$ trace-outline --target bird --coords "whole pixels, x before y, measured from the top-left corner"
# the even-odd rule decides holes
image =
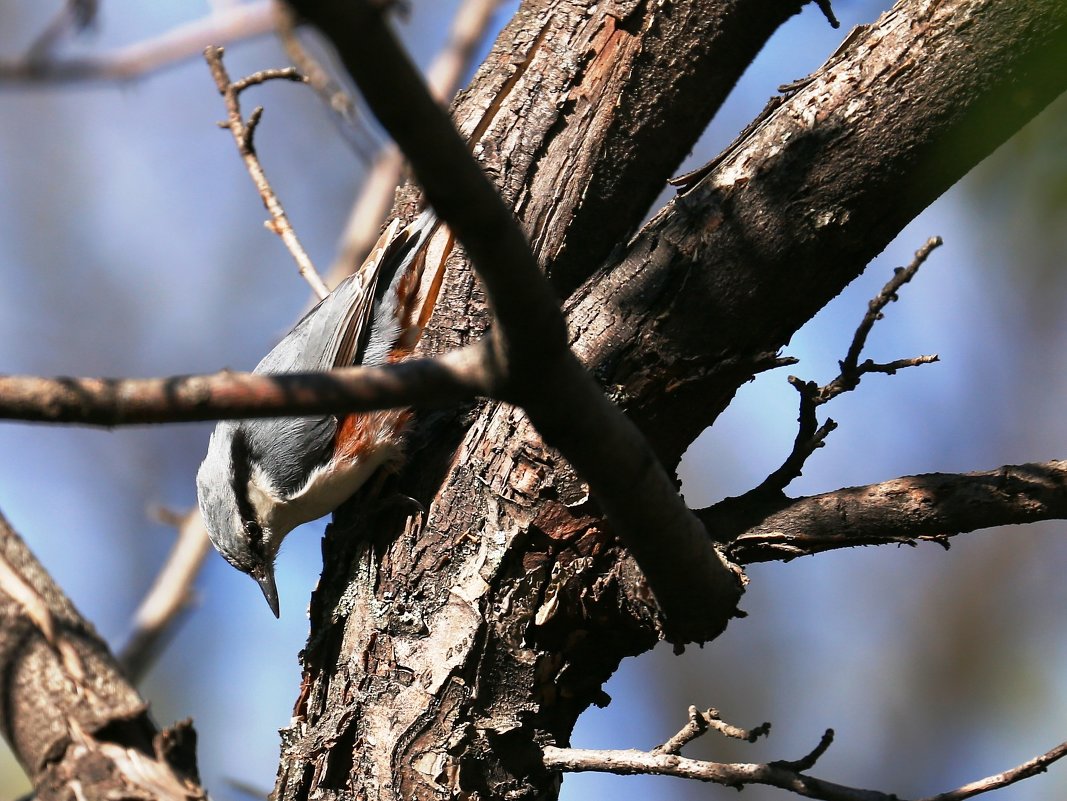
[[[221,421],[216,425],[196,477],[198,504],[211,541],[218,552],[233,566],[255,579],[275,617],[280,616],[274,561],[284,538],[296,526],[329,514],[354,494],[380,468],[395,467],[403,458],[403,434],[411,413],[407,409],[396,409],[350,414]],[[443,281],[445,263],[453,245],[452,235],[429,208],[401,230],[397,219],[386,228],[363,265],[311,309],[259,363],[253,373],[268,374],[322,371],[345,366],[382,366],[410,356],[433,310]]]

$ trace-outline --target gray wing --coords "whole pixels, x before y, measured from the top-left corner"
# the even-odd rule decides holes
[[[307,313],[281,341],[261,361],[253,371],[260,374],[325,371],[340,366],[360,365],[370,334],[372,313],[395,276],[434,222],[425,212],[417,221],[389,241],[380,242],[370,260]],[[285,498],[302,489],[314,468],[326,463],[331,456],[338,424],[336,415],[314,417],[250,420],[239,424],[255,462],[269,467],[269,479],[276,490]]]
[[[314,469],[326,463],[332,454],[338,419],[332,415],[317,417],[264,419],[243,421],[239,424],[253,463],[264,466],[273,489],[283,498],[289,498],[303,488]]]
[[[381,306],[387,290],[416,252],[421,243],[429,239],[438,224],[432,211],[427,211],[388,242],[379,242],[368,261],[357,272],[340,283],[334,291],[311,309],[259,364],[254,373],[312,372],[365,363],[363,357],[370,333],[372,314],[377,306]]]
[[[304,487],[313,469],[329,461],[339,421],[334,415],[298,418],[275,418],[244,421],[239,425],[255,463],[264,466],[271,485],[282,498],[290,497]],[[295,372],[317,372],[331,368],[344,331],[348,329],[355,315],[360,314],[361,298],[369,295],[363,290],[362,275],[356,274],[347,279],[302,318],[294,327],[261,361],[254,372],[264,374]]]

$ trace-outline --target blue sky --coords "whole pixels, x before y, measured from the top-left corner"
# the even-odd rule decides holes
[[[664,648],[627,663],[608,687],[613,706],[588,713],[579,724],[574,744],[592,747],[651,747],[681,725],[688,704],[719,707],[740,726],[773,720],[771,742],[747,749],[700,743],[694,752],[743,761],[799,757],[832,725],[840,734],[817,773],[829,779],[908,794],[932,793],[1008,767],[1065,739],[1064,639],[1056,629],[1066,599],[1060,576],[1067,557],[1062,524],[963,537],[948,554],[937,548],[863,550],[755,568],[743,606],[751,614],[710,647],[675,658]],[[297,317],[309,294],[279,242],[262,228],[264,212],[226,133],[214,126],[224,113],[204,64],[198,59],[121,87],[0,88],[0,373],[142,376],[250,368]],[[1032,180],[1003,181],[995,163],[965,179],[916,219],[861,277],[793,339],[786,351],[802,360],[791,372],[823,382],[831,378],[869,298],[930,234],[946,241],[875,329],[867,354],[880,360],[937,351],[943,363],[870,379],[826,411],[841,424],[790,492],[806,494],[918,472],[971,470],[1064,457],[1063,403],[1063,237],[1020,236],[1032,222]],[[0,508],[89,619],[116,646],[174,535],[146,512],[155,505],[184,509],[195,503],[193,477],[211,426],[195,425],[103,431],[4,424],[0,429]],[[236,798],[228,778],[267,788],[273,784],[280,727],[287,725],[299,678],[297,655],[307,633],[306,601],[318,575],[320,522],[290,537],[277,568],[283,619],[274,621],[255,586],[213,555],[197,585],[199,603],[143,687],[158,721],[195,718],[204,780],[217,798]],[[327,265],[364,171],[312,94],[295,85],[272,85],[255,97],[268,108],[257,139],[266,168],[314,261]],[[691,505],[703,505],[756,484],[783,459],[795,435],[796,395],[779,370],[745,387],[720,421],[693,445],[683,465],[684,490]],[[882,3],[837,3],[844,29],[834,32],[812,5],[783,28],[761,54],[689,160],[694,165],[710,157],[756,113],[778,86],[816,69],[852,25],[874,20]],[[104,48],[141,39],[205,11],[205,4],[105,2],[98,31],[78,48]],[[732,792],[673,780],[582,776],[564,782],[564,799],[725,797]],[[423,64],[435,52],[454,2],[416,2],[405,36]],[[50,11],[24,1],[4,10],[0,53],[16,53]],[[227,64],[235,75],[284,63],[277,44],[267,39],[230,47]],[[1011,791],[1012,798],[1047,798],[1066,784],[1064,767]],[[781,792],[750,787],[747,800],[784,797]],[[1037,233],[1064,229],[1061,207]],[[1067,168],[1054,160],[1037,177]]]

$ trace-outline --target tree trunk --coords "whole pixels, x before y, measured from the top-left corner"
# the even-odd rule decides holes
[[[673,468],[689,443],[808,318],[839,292],[926,205],[1067,87],[1061,56],[1067,46],[1067,7],[1060,1],[961,0],[906,2],[849,40],[810,80],[771,104],[765,117],[699,175],[624,248],[626,238],[742,71],[778,24],[799,8],[796,2],[538,2],[525,2],[454,109],[458,128],[476,141],[475,152],[523,223],[539,258],[567,300],[573,347],[613,397],[641,425],[665,464]],[[580,711],[607,700],[601,688],[623,657],[649,649],[660,635],[658,612],[635,564],[618,545],[579,478],[542,442],[521,411],[496,403],[420,415],[396,489],[424,506],[363,493],[339,512],[323,543],[324,574],[312,601],[304,675],[291,726],[284,732],[277,799],[334,798],[553,797],[559,780],[541,766],[539,744],[565,745]],[[468,266],[456,260],[425,347],[434,352],[481,336],[488,318]]]

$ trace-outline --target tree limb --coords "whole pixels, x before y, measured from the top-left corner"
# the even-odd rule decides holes
[[[135,798],[156,801],[194,801],[208,797],[199,784],[195,759],[195,733],[188,721],[159,732],[148,715],[147,705],[130,685],[104,643],[61,592],[4,518],[0,515],[0,672],[5,677],[0,715],[0,729],[35,787],[36,797],[42,801],[69,801],[75,785],[84,798]]]
[[[809,758],[793,763],[783,761],[767,763],[722,763],[691,759],[675,755],[633,750],[605,750],[544,747],[544,764],[550,768],[567,772],[597,771],[623,775],[664,775],[715,783],[740,790],[749,785],[766,785],[783,789],[800,796],[828,801],[906,801],[896,794],[845,786],[813,777],[804,773],[816,760]],[[1067,741],[1047,752],[1012,769],[937,795],[926,797],[920,801],[958,801],[1013,784],[1047,770],[1048,766],[1067,755]],[[831,731],[819,746],[828,745],[832,737]]]
[[[623,656],[649,649],[658,637],[639,574],[587,497],[587,490],[514,408],[490,406],[477,414],[440,414],[411,434],[420,456],[397,477],[403,491],[425,504],[425,518],[384,521],[356,499],[337,515],[324,540],[324,575],[313,599],[303,685],[284,741],[276,795],[286,801],[345,790],[375,798],[476,792],[491,797],[550,794],[553,780],[530,755],[546,733],[563,742],[580,711],[603,698],[601,683]],[[706,191],[692,190],[606,263],[567,303],[574,347],[617,401],[638,421],[665,462],[671,465],[744,383],[920,209],[1061,90],[1063,71],[1039,72],[1040,61],[1056,65],[1064,52],[1063,8],[987,0],[979,5],[905,3],[886,19],[851,38],[829,65],[832,93],[822,73],[775,104],[780,112],[725,155]],[[524,4],[455,111],[462,132],[482,132],[475,151],[520,216],[541,262],[566,276],[556,287],[588,274],[634,223],[631,208],[663,185],[659,157],[675,149],[684,111],[703,116],[730,83],[752,40],[760,47],[783,3],[620,3],[588,5],[540,0]],[[456,269],[425,342],[438,351],[477,336],[484,328],[477,285]],[[983,106],[999,113],[977,126],[968,112]],[[674,94],[651,97],[640,90],[664,85]],[[974,135],[963,148],[944,143],[961,134]],[[432,676],[429,683],[406,681],[412,674]],[[703,70],[722,58],[722,74]],[[636,131],[632,151],[621,140]]]
[[[932,541],[946,546],[951,536],[989,527],[1067,518],[1067,460],[1004,466],[992,471],[957,474],[936,473],[897,478],[890,481],[746,508],[729,500],[698,512],[709,528],[729,541],[728,553],[741,563],[783,560],[840,548],[884,544],[915,544],[920,541]]]

